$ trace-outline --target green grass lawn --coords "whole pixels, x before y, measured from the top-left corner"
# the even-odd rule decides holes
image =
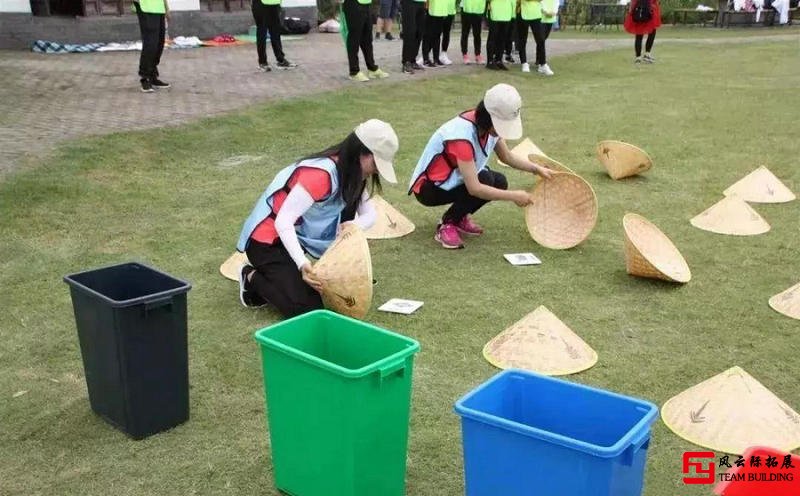
[[[796,42],[729,46],[657,45],[657,65],[634,67],[630,49],[553,59],[554,78],[479,70],[465,76],[408,83],[370,84],[308,98],[259,106],[253,110],[182,127],[80,140],[64,145],[42,163],[0,182],[0,285],[3,289],[0,345],[0,495],[172,495],[211,494],[274,495],[259,356],[252,332],[277,321],[274,312],[245,310],[238,302],[236,284],[219,276],[218,267],[233,251],[242,221],[274,173],[299,156],[333,143],[365,118],[378,117],[393,123],[402,143],[396,166],[403,185],[385,187],[384,196],[416,223],[416,231],[403,239],[371,242],[376,285],[373,309],[392,297],[424,300],[424,308],[409,317],[371,311],[366,320],[422,342],[415,366],[408,469],[408,495],[455,496],[463,492],[459,419],[451,410],[456,399],[498,371],[481,358],[482,346],[500,331],[540,305],[546,305],[600,354],[597,366],[567,379],[662,403],[672,396],[734,365],[739,364],[794,408],[800,409],[798,323],[769,309],[767,298],[800,281],[798,254],[800,203],[754,206],[773,228],[767,235],[740,238],[716,235],[691,227],[689,219],[720,199],[725,188],[760,165],[766,165],[796,192],[800,192],[797,90],[800,84]],[[405,183],[429,135],[446,119],[477,103],[485,89],[502,80],[515,84],[523,95],[525,132],[547,153],[582,174],[596,189],[600,210],[597,227],[585,243],[569,251],[552,251],[536,246],[525,230],[522,211],[508,203],[490,204],[475,217],[488,231],[459,251],[444,251],[431,240],[440,209],[425,209],[405,194]],[[143,261],[189,282],[190,422],[140,442],[131,441],[90,412],[65,274],[129,260]],[[694,274],[691,283],[680,287],[625,275],[621,219],[626,212],[640,213],[658,225],[682,251]],[[710,487],[682,485],[681,454],[697,447],[677,437],[659,420],[654,426],[646,478],[646,496],[709,495]],[[656,164],[644,177],[615,183],[603,173],[593,153],[596,141],[610,137],[644,146]],[[501,254],[533,250],[545,263],[535,267],[511,267]],[[505,168],[513,188],[530,186],[532,178]],[[256,159],[234,166],[223,160],[246,153]]]

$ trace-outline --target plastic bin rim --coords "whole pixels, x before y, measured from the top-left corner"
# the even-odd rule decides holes
[[[291,318],[256,331],[254,337],[256,341],[262,345],[291,356],[299,358],[306,362],[318,367],[325,369],[347,378],[358,378],[363,377],[381,369],[395,364],[419,351],[420,345],[416,340],[378,327],[328,310],[322,309]],[[298,319],[308,318],[313,315],[323,315],[349,321],[356,324],[369,326],[371,330],[400,339],[406,343],[406,348],[370,364],[357,369],[350,369],[315,356],[279,342],[263,335],[276,326],[282,327]]]
[[[459,399],[454,406],[454,411],[459,415],[497,427],[566,447],[580,450],[599,457],[612,458],[620,455],[629,445],[642,443],[645,439],[649,426],[653,423],[658,412],[658,407],[650,402],[572,382],[543,375],[520,369],[508,369],[497,374]],[[587,390],[595,393],[626,400],[648,410],[646,414],[618,441],[610,446],[601,446],[547,431],[492,415],[464,406],[464,403],[494,383],[509,375],[525,375],[552,382],[564,383],[572,387]]]
[[[191,284],[187,282],[165,273],[144,263],[134,261],[113,264],[86,270],[70,274],[63,277],[63,281],[72,287],[102,300],[112,307],[117,308],[126,307],[150,302],[162,299],[186,292],[191,289]],[[114,300],[105,295],[94,290],[75,280],[74,277],[82,275],[86,273],[99,271],[126,265],[137,265],[183,284],[180,287],[156,293],[152,293],[145,296],[123,300]]]

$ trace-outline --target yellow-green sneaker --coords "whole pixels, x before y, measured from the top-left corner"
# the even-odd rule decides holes
[[[379,68],[374,71],[368,71],[369,78],[372,79],[381,79],[389,77],[389,74]]]
[[[357,74],[349,76],[350,81],[360,82],[364,82],[369,81],[369,78],[361,71],[357,73]]]

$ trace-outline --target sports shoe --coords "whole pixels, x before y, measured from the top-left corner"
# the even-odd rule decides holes
[[[506,54],[505,57],[505,62],[506,62],[510,64],[514,64],[515,62],[515,61],[514,57],[510,54]]]
[[[395,39],[392,34],[387,32],[385,35],[385,40],[389,41],[393,41]]]
[[[540,65],[537,70],[537,72],[546,76],[553,76],[554,72],[550,69],[549,65],[545,63],[545,64]]]
[[[479,55],[475,55],[475,59],[474,59],[476,64],[481,64],[481,66],[484,62],[484,59],[482,55],[478,54]]]
[[[507,71],[509,70],[507,66],[501,61],[500,62],[496,62],[497,69],[505,71]]]
[[[634,61],[635,64],[641,64],[642,62],[642,58],[641,56],[637,56]]]
[[[466,66],[467,65],[471,64],[471,62],[468,55],[467,54],[463,54],[462,57],[463,62]]]
[[[440,53],[439,61],[444,65],[452,65],[453,61],[449,58],[445,52],[441,52],[443,53]]]
[[[431,61],[425,61],[422,65],[426,68],[430,68],[432,69],[437,68],[437,65]]]
[[[521,71],[524,73],[528,73],[530,72],[530,68],[529,63],[523,63],[521,67]]]
[[[416,62],[415,61],[412,65],[413,70],[416,71],[423,71],[425,68],[420,64]]]
[[[144,93],[152,93],[155,91],[153,88],[151,81],[147,79],[141,79],[140,81],[141,87],[141,91]]]
[[[462,218],[456,225],[457,230],[463,234],[474,235],[481,235],[484,231],[482,227],[472,221],[472,219],[467,215]]]
[[[280,69],[289,69],[296,68],[298,64],[290,62],[286,59],[282,60],[277,63],[277,67]]]
[[[158,89],[164,89],[172,87],[169,83],[162,81],[157,78],[155,78],[151,80],[151,84],[153,88]]]
[[[408,62],[404,63],[402,68],[402,72],[406,74],[414,74],[414,68],[412,63]]]
[[[261,308],[269,303],[254,291],[246,289],[248,283],[247,279],[248,275],[255,270],[250,264],[242,264],[239,271],[239,277],[240,301],[242,305],[248,308]]]
[[[643,61],[647,63],[653,63],[655,62],[655,58],[648,52],[649,53],[645,53],[643,57]]]
[[[445,224],[440,224],[437,229],[434,239],[447,249],[459,249],[464,247],[463,243],[456,227],[454,224],[447,223]]]
[[[378,68],[374,71],[368,71],[368,75],[369,79],[381,79],[389,77],[389,74],[379,68]]]
[[[271,66],[267,63],[263,64],[259,64],[259,70],[265,72],[269,72],[272,70]]]
[[[369,81],[369,78],[362,72],[360,71],[354,75],[350,75],[349,78],[351,81],[360,82],[365,82]]]
[[[493,70],[500,70],[499,65],[495,62],[487,62],[486,66],[486,69]]]

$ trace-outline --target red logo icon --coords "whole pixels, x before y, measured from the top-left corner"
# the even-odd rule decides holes
[[[713,484],[715,481],[715,473],[716,466],[714,462],[716,456],[714,452],[708,451],[699,451],[697,452],[686,452],[683,454],[682,469],[684,475],[683,482],[686,484]],[[701,459],[707,461],[692,461],[692,459]],[[694,476],[691,476],[693,471]]]

